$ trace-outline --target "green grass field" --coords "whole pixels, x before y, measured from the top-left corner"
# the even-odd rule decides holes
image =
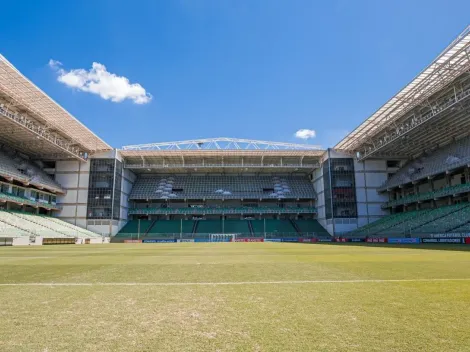
[[[225,243],[182,243],[178,244],[117,244],[105,245],[20,247],[0,248],[0,351],[312,351],[470,351],[470,250],[470,246],[422,245],[418,247],[366,246],[337,244]]]

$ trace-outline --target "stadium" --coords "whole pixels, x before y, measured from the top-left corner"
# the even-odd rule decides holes
[[[112,147],[63,108],[14,67],[6,58],[0,55],[0,245],[15,248],[2,248],[0,260],[9,270],[3,274],[0,288],[9,301],[0,308],[10,322],[0,328],[0,335],[11,337],[10,343],[0,338],[1,350],[161,350],[185,350],[189,343],[196,350],[391,350],[464,351],[470,344],[464,328],[468,321],[468,258],[466,246],[470,242],[470,26],[413,80],[337,144],[327,150],[315,145],[221,137]],[[21,310],[35,312],[31,322],[45,335],[39,340],[21,334],[13,323],[15,314]],[[438,322],[453,322],[456,330],[435,332]],[[44,320],[50,314],[60,331],[56,337]],[[398,304],[379,309],[376,302],[398,298]],[[56,309],[49,309],[50,288],[56,288]],[[384,336],[403,334],[411,345]],[[76,301],[88,306],[82,311],[72,309]],[[372,348],[378,339],[384,338],[382,348]],[[78,332],[72,321],[78,320],[83,328]],[[161,302],[161,311],[153,312],[156,302]],[[96,322],[114,321],[108,328]],[[144,337],[157,329],[159,337]],[[354,313],[343,313],[356,303]],[[125,317],[121,323],[114,309]],[[295,347],[288,336],[297,337]],[[27,319],[18,324],[27,329]],[[412,324],[404,334],[403,324]],[[49,334],[39,327],[46,323]]]
[[[113,148],[84,126],[19,72],[1,56],[2,176],[2,235],[18,242],[29,240],[39,243],[38,238],[75,238],[79,241],[117,241],[155,239],[233,240],[237,238],[260,238],[264,239],[299,238],[325,240],[335,237],[425,237],[434,234],[454,234],[459,238],[470,232],[469,183],[470,140],[468,118],[470,96],[469,63],[470,30],[468,28],[411,82],[333,148],[324,151],[313,145],[226,138],[215,138],[136,145]]]

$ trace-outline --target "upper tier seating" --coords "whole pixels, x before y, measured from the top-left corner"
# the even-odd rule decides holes
[[[395,187],[404,184],[420,179],[426,178],[428,176],[435,175],[453,169],[467,165],[470,161],[470,137],[466,137],[433,152],[429,155],[423,156],[415,160],[409,162],[381,186],[379,190]]]
[[[315,198],[315,194],[312,184],[307,177],[245,176],[177,176],[170,175],[166,176],[158,176],[150,177],[142,176],[137,179],[130,196],[131,200],[164,199],[279,199],[284,198],[307,199],[311,199]]]
[[[82,238],[97,238],[102,236],[66,222],[59,219],[45,216],[19,212],[0,211],[0,236],[5,237],[34,236],[40,236],[48,238],[61,238],[65,237]]]
[[[24,184],[30,184],[40,188],[45,188],[55,192],[65,193],[64,189],[37,165],[30,161],[13,152],[8,153],[4,151],[0,151],[0,175],[8,179],[14,179],[23,183]]]
[[[444,187],[440,189],[423,193],[416,194],[410,195],[394,200],[388,202],[382,206],[382,208],[404,204],[408,204],[413,203],[420,201],[434,199],[451,195],[457,195],[455,194],[470,192],[470,184],[466,183],[464,184],[460,184],[448,187]]]

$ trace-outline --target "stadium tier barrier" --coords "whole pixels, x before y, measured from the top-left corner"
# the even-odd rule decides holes
[[[180,214],[187,215],[200,215],[223,214],[279,214],[283,213],[298,214],[312,214],[317,213],[317,209],[314,207],[243,207],[186,207],[176,208],[168,207],[166,208],[133,208],[129,209],[129,215],[157,215],[162,214],[164,215],[169,214],[176,215]]]
[[[48,203],[36,201],[29,198],[24,197],[16,195],[3,191],[4,192],[0,192],[0,200],[3,201],[13,202],[20,205],[29,205],[33,207],[37,207],[44,208],[50,210],[60,210],[62,206],[60,206],[55,203]]]
[[[451,196],[456,195],[462,193],[470,192],[470,184],[466,183],[443,188],[437,190],[421,193],[410,195],[394,200],[388,202],[382,205],[382,208],[386,208],[406,204],[414,203],[427,200],[435,199],[447,196]]]

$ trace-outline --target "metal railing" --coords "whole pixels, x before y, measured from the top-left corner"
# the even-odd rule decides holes
[[[285,213],[294,214],[310,214],[318,212],[315,207],[291,208],[270,208],[256,207],[250,208],[246,207],[232,208],[201,208],[195,207],[191,208],[187,208],[137,208],[129,209],[128,214],[131,215],[156,215],[161,214],[165,215],[168,214],[197,215],[220,214],[287,214]]]

